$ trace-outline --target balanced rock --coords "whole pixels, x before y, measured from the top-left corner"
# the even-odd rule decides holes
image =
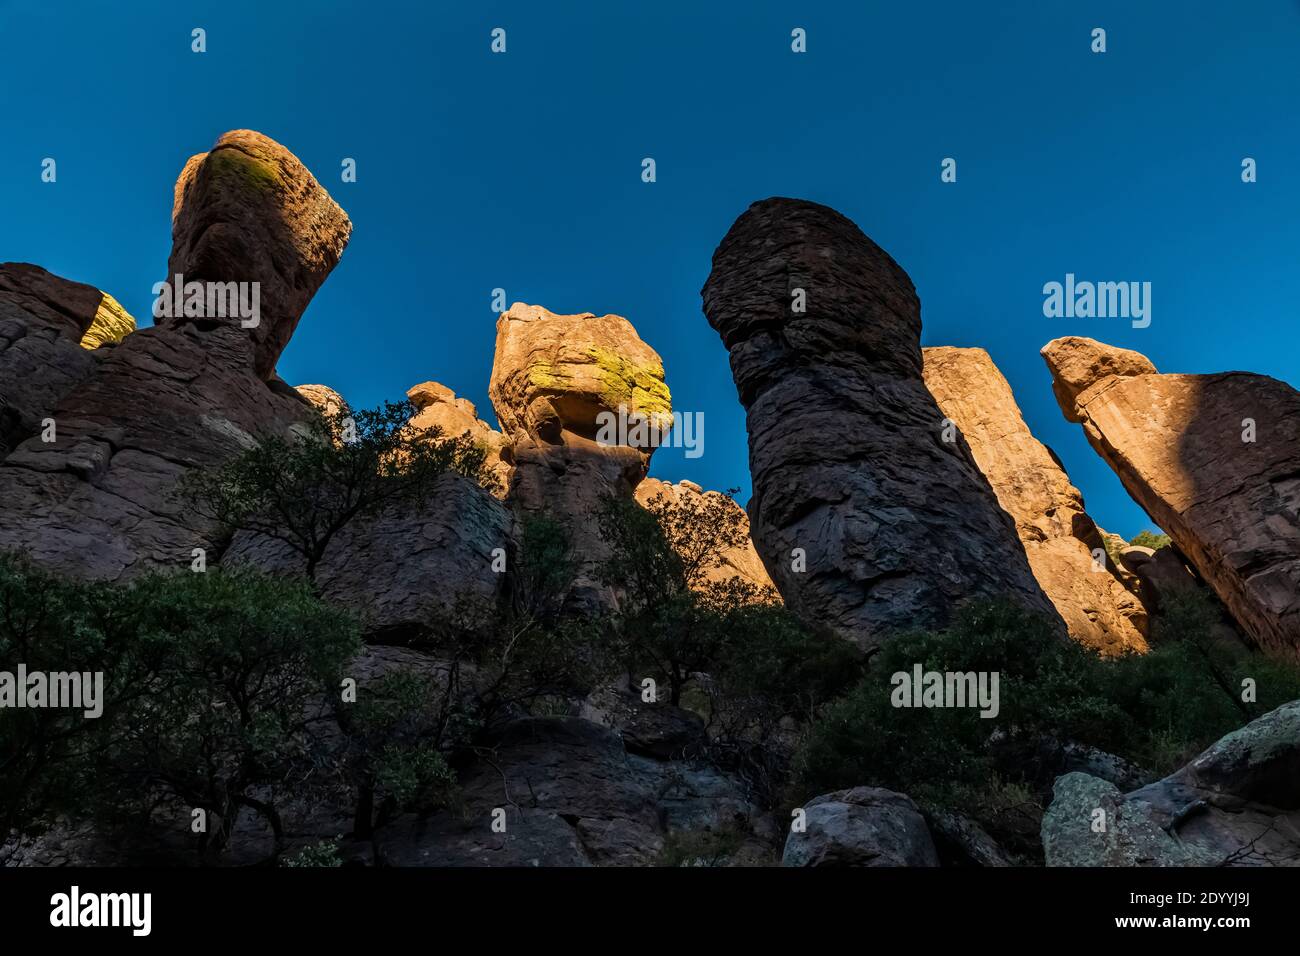
[[[221,135],[211,151],[189,158],[176,184],[173,214],[173,246],[168,265],[168,295],[179,274],[187,290],[191,283],[255,283],[259,313],[256,326],[245,325],[254,344],[253,371],[267,380],[312,297],[339,260],[351,233],[351,221],[300,161],[289,150],[264,135],[250,130],[235,130]],[[240,322],[242,317],[208,315],[206,294],[203,314],[159,318],[160,324],[178,324],[196,321]]]
[[[1147,612],[1137,594],[1125,586],[1096,525],[1085,511],[1083,499],[1052,452],[1032,435],[1022,416],[1009,385],[984,349],[939,347],[923,349],[925,382],[942,411],[965,439],[978,466],[989,481],[1003,509],[1013,518],[1034,576],[1056,608],[1073,639],[1106,655],[1146,649]]]
[[[223,544],[221,531],[178,494],[178,481],[192,469],[218,465],[252,444],[260,433],[286,433],[311,415],[309,402],[273,375],[273,367],[309,296],[336,259],[349,228],[345,217],[286,150],[261,135],[244,132],[222,137],[224,160],[191,159],[176,190],[174,266],[188,273],[187,279],[261,281],[271,290],[259,326],[247,329],[238,321],[166,321],[130,334],[104,356],[85,377],[60,396],[48,416],[55,421],[52,436],[29,436],[0,463],[0,549],[22,550],[39,563],[82,576],[115,579],[153,568],[189,568],[196,547],[215,557]],[[260,168],[274,156],[275,177],[229,172]],[[296,312],[280,311],[292,299]]]
[[[594,610],[611,606],[616,599],[600,573],[609,550],[600,532],[598,516],[609,496],[631,498],[638,483],[645,477],[656,442],[639,440],[636,425],[653,426],[661,438],[671,424],[671,403],[660,357],[638,335],[628,320],[616,315],[558,315],[539,307],[517,303],[499,317],[489,394],[506,439],[501,455],[513,468],[507,497],[518,516],[550,514],[570,531],[572,552],[580,559],[578,575],[568,599],[572,608]]]
[[[715,491],[706,491],[699,485],[685,479],[675,484],[648,477],[636,487],[636,500],[645,507],[658,498],[670,505],[699,503],[709,499],[737,512],[743,528],[748,535],[748,518],[743,509],[730,498]],[[719,557],[721,563],[705,570],[705,578],[711,582],[725,582],[734,578],[762,589],[770,589],[775,595],[775,587],[751,541],[747,536],[742,546],[724,549]]]
[[[60,278],[39,267],[22,263],[0,263],[0,456],[40,429],[40,425],[64,396],[94,371],[98,357],[89,351],[118,342],[135,329],[135,321],[113,297],[89,285]]]
[[[1016,530],[964,444],[941,441],[943,415],[922,381],[920,305],[908,275],[849,220],[827,207],[799,200],[771,199],[756,203],[735,222],[713,256],[713,270],[703,290],[704,312],[727,348],[740,399],[747,412],[753,494],[748,506],[754,542],[784,599],[798,614],[869,646],[903,629],[942,623],[960,602],[981,597],[1009,597],[1060,622],[1032,574]]]
[[[1063,412],[1071,420],[1081,422],[1090,443],[1121,479],[1122,484],[1221,599],[1249,638],[1267,653],[1292,660],[1300,659],[1300,392],[1273,378],[1241,372],[1198,375],[1160,373],[1141,355],[1084,338],[1068,337],[1051,341],[1043,350]]]

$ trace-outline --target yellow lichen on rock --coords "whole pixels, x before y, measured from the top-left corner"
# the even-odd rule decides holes
[[[107,344],[117,344],[138,327],[136,321],[121,305],[116,299],[107,293],[103,293],[94,317],[90,325],[83,334],[79,343],[85,349],[95,349]]]

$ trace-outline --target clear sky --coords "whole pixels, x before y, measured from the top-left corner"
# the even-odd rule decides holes
[[[493,421],[487,390],[495,337],[491,290],[559,312],[621,313],[663,357],[676,408],[706,415],[703,457],[661,448],[651,474],[749,493],[745,427],[722,345],[701,314],[699,294],[716,244],[749,202],[777,194],[825,202],[853,219],[909,272],[922,299],[923,343],[986,347],[1009,380],[1032,430],[1059,453],[1099,524],[1130,537],[1150,522],[1056,406],[1038,349],[1056,335],[1081,334],[1142,351],[1163,371],[1252,370],[1299,384],[1300,220],[1300,6],[1293,0],[1237,2],[769,2],[415,3],[243,0],[213,2],[0,0],[0,260],[29,261],[114,294],[144,325],[169,252],[172,186],[185,160],[230,128],[256,128],[291,148],[323,182],[355,222],[350,248],[307,312],[278,368],[289,383],[328,383],[358,406],[400,396],[411,384],[436,379],[472,400]],[[1070,272],[1085,280],[1152,282],[1151,326],[1135,330],[1126,319],[1044,318],[1042,286]],[[1107,53],[1090,52],[1092,28],[1107,29]],[[357,183],[340,182],[342,158],[357,159]],[[957,159],[957,183],[940,183],[943,158]],[[1258,161],[1258,183],[1241,182],[1242,158]],[[57,183],[40,182],[43,158],[57,159]],[[207,30],[207,53],[191,53],[192,28]],[[507,53],[490,52],[492,28],[506,29]],[[790,51],[793,28],[807,30],[807,54]],[[641,182],[642,158],[656,159],[657,183]]]

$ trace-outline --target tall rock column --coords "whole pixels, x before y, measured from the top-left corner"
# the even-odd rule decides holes
[[[1300,392],[1275,378],[1241,372],[1210,374],[1160,374],[1146,356],[1081,337],[1063,337],[1048,343],[1041,351],[1052,375],[1054,389],[1066,418],[1082,424],[1089,442],[1116,473],[1126,489],[1164,531],[1226,605],[1244,631],[1262,649],[1283,659],[1300,660]]]
[[[903,629],[942,623],[959,603],[978,597],[1009,597],[1061,623],[1032,575],[1014,526],[963,444],[942,442],[941,413],[922,380],[920,304],[907,274],[849,220],[828,207],[805,201],[777,198],[755,203],[734,223],[713,256],[713,269],[703,289],[704,312],[728,349],[739,398],[747,413],[753,494],[749,504],[752,538],[782,596],[796,612],[868,647]]]
[[[1083,498],[1051,451],[1034,437],[1023,419],[1010,387],[986,351],[978,348],[935,347],[923,349],[925,383],[944,414],[966,440],[977,465],[989,481],[1003,509],[1012,516],[1035,577],[1062,617],[1073,639],[1106,655],[1146,650],[1147,611],[1137,595],[1123,584],[1097,527],[1085,511]]]

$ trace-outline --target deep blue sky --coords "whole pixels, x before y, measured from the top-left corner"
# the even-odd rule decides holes
[[[651,474],[749,493],[745,427],[722,345],[701,314],[699,294],[716,244],[750,201],[779,194],[833,205],[893,255],[912,277],[922,300],[923,343],[986,347],[1009,379],[1032,430],[1058,452],[1100,524],[1129,537],[1150,523],[1055,405],[1038,348],[1055,336],[1078,333],[1145,352],[1162,371],[1256,370],[1299,385],[1300,234],[1300,7],[1292,0],[1227,2],[779,3],[404,3],[134,0],[108,3],[1,0],[0,259],[29,261],[111,292],[147,324],[153,283],[165,277],[173,183],[184,161],[229,128],[254,127],[287,145],[314,171],[354,220],[352,245],[308,311],[278,368],[288,382],[325,382],[365,406],[432,378],[468,397],[493,421],[487,390],[494,340],[491,289],[562,312],[622,313],[663,357],[677,409],[705,412],[705,455],[689,461],[676,449],[657,452]],[[1140,331],[1119,319],[1045,319],[1041,286],[1069,272],[1088,279],[1153,282],[1153,325]],[[489,30],[507,29],[508,53],[490,54]],[[958,183],[940,184],[940,160],[958,159]],[[1089,52],[1092,27],[1108,29],[1108,53]],[[339,182],[341,158],[357,158],[358,183]],[[1240,182],[1242,157],[1258,160],[1259,183]],[[790,52],[790,30],[808,30],[808,54]],[[57,158],[58,183],[40,183],[40,161]],[[190,52],[190,30],[207,29],[208,53]],[[659,182],[642,184],[640,161],[655,157]]]

